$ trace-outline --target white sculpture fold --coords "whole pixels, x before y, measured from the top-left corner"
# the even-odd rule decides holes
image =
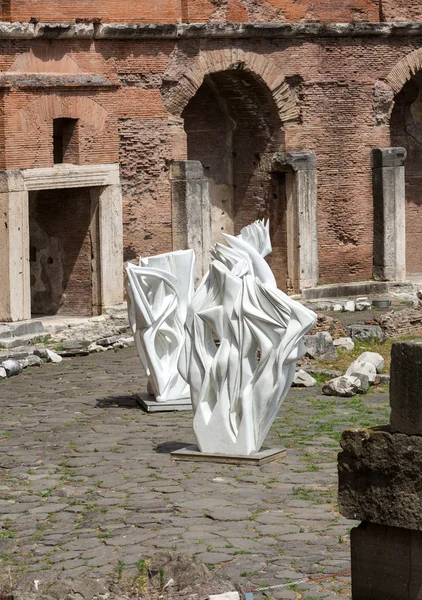
[[[168,253],[141,259],[139,266],[128,263],[126,284],[129,320],[140,359],[149,378],[148,391],[159,402],[175,401],[190,398],[189,386],[178,371],[177,365],[185,337],[184,326],[188,307],[192,298],[194,289],[194,266],[195,258],[193,249]]]
[[[270,268],[263,257],[271,251],[268,222],[259,221],[242,230],[239,237],[224,235],[231,248],[217,244],[212,251],[213,260],[210,269],[194,296],[188,310],[186,322],[186,338],[179,362],[179,371],[190,385],[194,420],[194,430],[200,450],[204,452],[247,455],[259,451],[270,428],[293,381],[297,359],[305,353],[303,337],[316,323],[316,315],[278,289]],[[220,341],[218,346],[214,340],[215,336]]]

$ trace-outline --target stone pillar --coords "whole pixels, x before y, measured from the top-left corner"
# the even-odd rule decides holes
[[[378,148],[372,150],[372,163],[374,210],[374,257],[373,274],[374,278],[382,280],[401,281],[405,280],[406,272],[405,205],[405,171],[404,164],[406,157],[406,151],[403,147],[396,148]]]
[[[261,159],[260,169],[270,173],[286,172],[287,208],[287,222],[288,274],[294,289],[298,291],[318,284],[318,232],[317,209],[317,181],[316,156],[314,152],[304,151],[300,152],[264,154]]]
[[[209,251],[211,244],[211,213],[209,187],[209,183],[203,172],[203,168],[200,161],[184,160],[172,162],[170,174],[172,186],[172,230],[173,250],[194,249],[196,258],[195,269],[195,278],[197,284],[209,269]]]
[[[24,187],[24,181],[20,171],[0,171],[0,321],[17,321],[31,318],[30,274],[29,265],[29,234],[28,193]]]
[[[339,501],[340,511],[346,518],[361,520],[362,524],[351,532],[352,586],[352,600],[420,600],[422,585],[422,419],[421,390],[422,341],[393,343],[391,371],[391,391],[390,398],[392,413],[390,425],[361,429],[345,430],[340,443],[343,449],[338,458],[339,480]]]
[[[98,215],[100,255],[100,285],[102,310],[119,304],[123,302],[123,231],[122,208],[122,193],[120,184],[114,184],[100,188]]]

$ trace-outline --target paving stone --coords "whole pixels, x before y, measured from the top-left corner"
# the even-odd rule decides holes
[[[0,430],[9,432],[2,440],[1,466],[5,466],[0,488],[0,525],[8,515],[13,528],[13,539],[0,539],[0,553],[19,548],[30,570],[48,568],[60,578],[104,576],[112,571],[120,557],[129,565],[163,547],[189,553],[200,552],[201,559],[211,564],[221,564],[221,572],[230,576],[245,589],[248,579],[240,574],[247,571],[259,573],[250,578],[252,582],[280,583],[279,572],[317,573],[319,569],[346,570],[349,564],[349,541],[347,532],[355,523],[339,517],[334,505],[337,484],[336,461],[339,434],[368,407],[374,424],[385,422],[386,396],[369,392],[356,410],[342,398],[320,397],[320,388],[291,390],[265,443],[271,447],[283,443],[289,447],[285,459],[258,468],[208,463],[204,466],[194,463],[172,464],[168,453],[156,449],[169,442],[193,443],[192,414],[172,413],[149,416],[138,409],[134,396],[145,384],[135,349],[125,349],[115,352],[72,358],[50,368],[26,370],[20,375],[0,382],[0,387],[7,384],[7,394],[0,393],[3,422]],[[336,582],[327,581],[311,590],[321,594],[327,588],[335,598]],[[330,415],[321,415],[320,400],[333,412],[336,425],[330,429]],[[308,470],[308,465],[316,466],[319,470]],[[349,593],[350,582],[344,587]],[[20,559],[16,551],[16,566]]]

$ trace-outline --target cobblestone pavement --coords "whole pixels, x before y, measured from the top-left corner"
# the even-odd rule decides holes
[[[345,427],[386,422],[389,413],[386,392],[345,400],[320,396],[320,389],[291,391],[267,439],[267,445],[288,447],[287,459],[261,467],[171,462],[169,451],[194,442],[190,413],[144,414],[136,405],[134,394],[146,387],[134,348],[66,360],[58,365],[46,365],[0,383],[1,424],[0,503],[2,526],[0,533],[0,573],[5,573],[7,564],[19,572],[33,571],[39,579],[56,573],[58,577],[101,576],[111,574],[119,559],[130,565],[164,547],[200,556],[210,567],[220,569],[246,590],[262,585],[278,585],[310,576],[316,577],[349,569],[349,530],[355,524],[342,518],[336,510],[336,458],[339,436]],[[350,597],[350,575],[272,590],[274,598],[294,599],[339,598]]]

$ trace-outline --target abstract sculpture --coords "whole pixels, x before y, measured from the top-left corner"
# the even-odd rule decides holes
[[[268,222],[258,221],[242,230],[239,237],[222,234],[231,247],[216,244],[212,252],[213,259],[208,273],[201,283],[188,309],[186,321],[186,338],[179,362],[179,371],[190,385],[194,420],[194,431],[200,450],[207,453],[249,455],[260,450],[266,436],[293,381],[297,359],[305,354],[303,336],[316,324],[315,314],[277,289],[275,278],[264,258],[271,250]]]
[[[195,259],[193,250],[186,250],[140,259],[140,267],[128,263],[126,284],[128,303],[129,322],[133,333],[139,356],[149,378],[147,391],[160,403],[187,400],[190,396],[189,386],[178,372],[177,365],[185,337],[184,328],[188,306],[192,298],[194,289],[194,263]]]

